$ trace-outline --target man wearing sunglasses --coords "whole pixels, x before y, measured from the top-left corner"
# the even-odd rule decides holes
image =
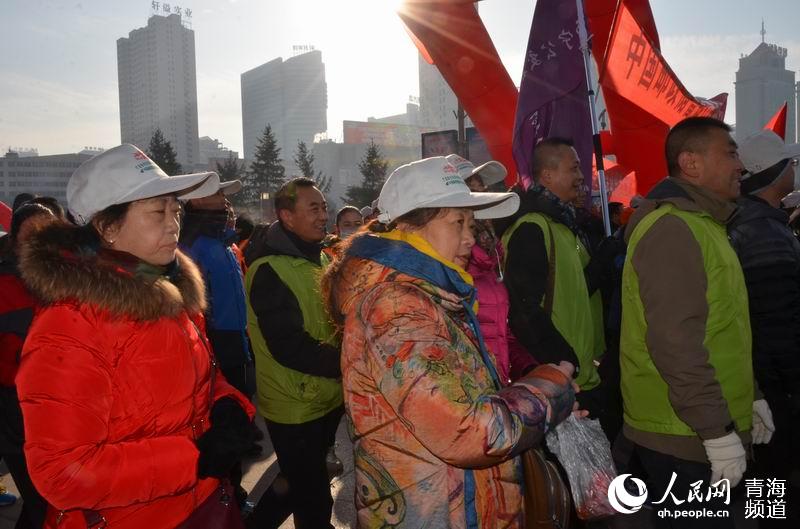
[[[782,208],[782,199],[795,189],[795,174],[800,154],[800,145],[787,145],[775,132],[764,130],[750,136],[739,145],[739,154],[745,170],[741,184],[741,197],[738,201],[739,212],[729,226],[729,237],[741,263],[748,292],[753,342],[752,357],[755,377],[772,413],[775,433],[767,444],[754,444],[754,478],[787,479],[787,494],[797,497],[800,492],[792,484],[792,474],[800,473],[800,458],[792,448],[800,436],[800,301],[800,244],[788,226],[789,216]],[[795,521],[791,526],[800,527],[800,509],[787,509],[787,517]]]

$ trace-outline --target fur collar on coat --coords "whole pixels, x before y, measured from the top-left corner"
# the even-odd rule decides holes
[[[20,258],[19,267],[23,280],[34,295],[45,305],[63,302],[93,305],[116,317],[126,317],[139,321],[156,320],[162,317],[175,317],[185,310],[192,316],[206,309],[205,289],[201,274],[191,259],[177,251],[178,270],[172,281],[161,275],[154,280],[134,275],[111,262],[100,258],[92,249],[92,240],[83,230],[67,224],[54,224],[39,232],[23,245]]]

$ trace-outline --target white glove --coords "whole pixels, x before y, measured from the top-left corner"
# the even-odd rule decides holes
[[[720,438],[705,440],[703,442],[707,456],[711,464],[712,473],[711,478],[711,484],[715,483],[721,479],[728,479],[731,488],[735,487],[741,480],[747,466],[745,451],[740,438],[734,431]]]
[[[772,414],[768,404],[766,400],[762,399],[753,401],[752,432],[752,440],[753,444],[768,444],[770,441],[775,430]]]

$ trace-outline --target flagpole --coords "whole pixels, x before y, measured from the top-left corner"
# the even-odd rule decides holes
[[[606,182],[603,162],[603,158],[598,119],[595,105],[593,77],[591,67],[591,51],[589,45],[583,6],[583,0],[576,0],[578,21],[578,30],[583,57],[587,84],[592,130],[595,161],[597,169],[604,227],[606,236],[611,236],[611,229]]]

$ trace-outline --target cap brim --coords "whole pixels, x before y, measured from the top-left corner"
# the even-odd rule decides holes
[[[241,181],[237,179],[237,180],[228,181],[220,183],[219,188],[226,196],[232,195],[241,191],[242,187]]]
[[[794,208],[800,206],[800,190],[796,190],[786,195],[781,201],[784,207],[789,208]]]
[[[463,194],[453,195],[422,204],[416,207],[443,207],[466,208],[474,209],[474,215],[476,219],[490,219],[507,217],[513,215],[518,210],[520,203],[520,197],[515,193],[472,192],[468,194]]]
[[[786,144],[784,150],[786,158],[792,158],[800,156],[800,143],[794,143],[792,144]]]
[[[499,162],[493,160],[485,163],[475,168],[471,173],[471,175],[479,174],[484,185],[488,187],[504,180],[507,175],[507,169]]]
[[[170,194],[176,195],[179,200],[188,200],[202,198],[216,193],[220,187],[219,176],[214,172],[204,172],[150,180],[144,183],[117,201],[117,203],[125,203]]]

